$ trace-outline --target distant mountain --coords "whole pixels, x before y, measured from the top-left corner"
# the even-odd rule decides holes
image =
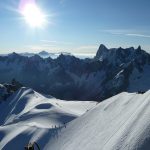
[[[42,51],[37,54],[42,55],[47,55],[45,56],[49,55],[49,53],[45,51]]]
[[[44,59],[38,55],[34,55],[30,57],[22,56],[18,54],[14,53],[10,55],[0,57],[0,82],[10,82],[14,78],[25,86],[31,87],[40,92],[51,95],[57,98],[71,100],[100,100],[100,101],[124,91],[132,92],[143,91],[150,89],[150,54],[142,50],[140,46],[136,49],[132,47],[124,49],[120,47],[121,48],[115,48],[109,49],[104,45],[100,45],[100,46],[95,57],[90,59],[81,59],[74,57],[76,56],[60,54],[57,58],[53,59],[50,57]],[[47,55],[46,51],[40,53]]]
[[[27,52],[23,53],[19,53],[19,55],[23,56],[30,57],[35,55],[35,53],[32,53]]]
[[[38,53],[21,53],[20,55],[24,56],[31,57],[35,55],[38,55],[43,58],[47,58],[50,57],[54,59],[58,57],[60,55],[57,53],[50,53],[46,51],[42,51]]]
[[[58,57],[60,55],[56,53],[49,53],[45,51],[42,51],[37,54],[38,55],[43,58],[48,58],[49,57],[53,58],[53,59]]]
[[[62,52],[54,53],[50,53],[46,51],[42,51],[38,53],[28,53],[30,52],[18,53],[18,54],[22,56],[31,57],[35,55],[39,55],[40,57],[45,58],[51,57],[52,59],[56,59],[59,55],[63,54],[64,55],[72,55],[78,58],[83,59],[88,58],[92,58],[95,56],[93,54],[79,53],[72,54],[67,52]],[[11,54],[9,54],[0,54],[0,56],[7,56]]]

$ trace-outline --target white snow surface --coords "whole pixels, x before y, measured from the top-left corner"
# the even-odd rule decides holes
[[[29,142],[37,141],[42,150],[150,150],[150,108],[149,110],[150,102],[150,91],[146,92],[145,94],[127,93],[124,92],[106,100],[100,103],[92,102],[83,102],[63,101],[52,98],[50,99],[46,98],[30,89],[25,88],[20,91],[14,96],[10,104],[8,102],[9,112],[5,112],[6,108],[6,104],[0,105],[0,110],[5,116],[6,119],[1,118],[0,137],[0,149],[7,150],[13,150],[11,149],[20,150],[24,148],[22,147]],[[54,128],[55,124],[58,127]],[[64,125],[64,121],[66,124]]]
[[[75,149],[82,150],[150,150],[150,108],[149,110],[150,103],[150,91],[146,92],[148,93],[142,94],[144,95],[132,93],[122,93],[107,100],[103,102],[98,105],[93,109],[82,116],[76,119],[69,123],[65,129],[63,129],[58,139],[50,140],[45,148],[46,150],[51,149],[50,147],[55,150],[59,149],[62,150],[77,150]]]
[[[3,101],[0,105],[0,150],[21,150],[30,142],[37,141],[42,149],[46,145],[50,138],[55,138],[57,131],[61,129],[67,123],[80,116],[95,106],[98,102],[91,102],[87,101],[83,102],[79,101],[69,101],[59,100],[49,96],[46,97],[38,93],[31,89],[27,88],[23,88],[18,91],[6,101]]]

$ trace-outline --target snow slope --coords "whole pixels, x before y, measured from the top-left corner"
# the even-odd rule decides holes
[[[6,104],[0,105],[0,109],[3,114],[0,114],[1,121],[0,132],[0,149],[5,150],[12,150],[10,149],[21,150],[29,141],[31,142],[35,141],[38,143],[42,150],[150,150],[150,108],[149,110],[150,102],[150,91],[146,92],[145,94],[127,93],[124,92],[106,100],[103,102],[98,104],[95,102],[83,102],[63,101],[52,98],[47,98],[30,89],[24,88],[13,96],[13,100],[10,102],[6,102],[9,108],[6,111]]]
[[[45,97],[42,95],[28,88],[22,88],[6,101],[0,104],[0,149],[7,150],[9,150],[14,149],[19,150],[23,149],[25,145],[31,141],[40,141],[40,146],[44,146],[47,142],[47,140],[51,138],[49,137],[54,137],[58,130],[68,122],[69,122],[78,117],[97,104],[95,103],[97,102],[85,102],[83,103],[79,101],[64,101],[60,100],[50,97]]]
[[[142,95],[133,93],[134,94],[122,93],[107,100],[103,102],[98,105],[92,110],[88,112],[82,116],[74,120],[67,125],[67,127],[62,130],[60,135],[58,139],[53,139],[48,142],[44,149],[47,150],[106,150],[150,150],[150,108],[149,110],[150,103],[150,91]]]

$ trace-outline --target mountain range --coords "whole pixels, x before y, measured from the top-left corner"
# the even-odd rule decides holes
[[[34,55],[30,57],[25,56],[15,53],[10,54],[6,56],[0,56],[0,83],[10,82],[14,78],[26,87],[30,87],[44,94],[48,94],[60,99],[71,100],[94,100],[101,101],[112,96],[124,91],[130,92],[147,91],[150,87],[150,54],[143,50],[142,50],[140,46],[136,49],[132,47],[124,49],[120,47],[121,48],[114,48],[108,49],[105,45],[101,44],[94,58],[80,59],[74,56],[70,55],[60,54],[57,58],[53,59],[50,57],[43,58],[38,55]],[[40,54],[46,55],[45,50]]]

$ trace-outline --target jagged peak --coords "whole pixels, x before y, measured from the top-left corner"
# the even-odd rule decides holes
[[[12,57],[16,56],[20,56],[18,53],[14,52],[8,55],[9,56],[14,56]]]
[[[44,50],[40,52],[37,54],[44,55],[48,55],[50,54],[46,51]]]
[[[117,60],[121,61],[119,60],[129,61],[129,60],[137,58],[140,54],[141,56],[141,57],[147,55],[149,58],[150,56],[147,52],[142,50],[140,45],[137,49],[133,47],[126,48],[118,47],[120,48],[115,48],[107,49],[107,47],[105,45],[101,44],[99,48],[95,57],[95,59],[102,61],[104,60],[108,60],[110,62],[108,63],[116,62]],[[142,53],[143,55],[141,55]]]
[[[98,59],[102,56],[106,55],[108,53],[109,49],[103,44],[102,43],[99,47],[99,48],[96,54],[95,58]]]
[[[108,50],[108,49],[104,44],[100,44],[99,49],[100,50]]]
[[[57,58],[58,59],[63,59],[70,58],[74,58],[74,56],[73,55],[61,53]]]
[[[135,50],[134,47],[129,47],[130,50]]]
[[[137,49],[138,50],[142,50],[141,46],[139,45]]]
[[[42,57],[38,56],[40,55],[35,54],[35,55],[29,58],[29,59],[34,60],[42,60]]]
[[[10,54],[9,53],[8,58],[13,59],[22,58],[22,56],[15,52],[14,52]]]
[[[102,43],[99,47],[99,50],[98,48],[97,54],[100,53],[100,54],[103,53],[108,52],[109,49],[104,45]]]

